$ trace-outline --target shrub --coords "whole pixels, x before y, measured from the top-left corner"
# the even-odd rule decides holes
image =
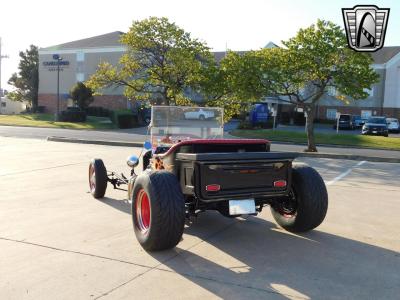
[[[86,120],[86,114],[85,112],[78,109],[69,109],[65,111],[63,111],[61,112],[59,118],[60,121],[67,122],[85,122]]]
[[[132,111],[128,110],[116,110],[112,112],[111,117],[110,117],[112,122],[120,129],[133,128],[138,126],[138,120],[137,116],[132,113]]]
[[[87,115],[91,116],[102,117],[110,117],[112,113],[112,111],[108,109],[103,107],[94,106],[92,107],[88,107],[86,110]]]
[[[273,127],[273,118],[271,118],[266,121],[268,122],[258,122],[253,125],[252,123],[248,121],[241,121],[238,127],[240,129],[272,129]],[[276,125],[277,127],[277,124]]]
[[[249,121],[245,120],[243,121],[241,121],[238,126],[238,129],[253,129],[252,125]]]

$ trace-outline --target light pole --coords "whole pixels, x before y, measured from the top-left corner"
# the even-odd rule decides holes
[[[59,111],[60,101],[59,84],[59,80],[60,66],[60,62],[61,62],[63,58],[58,55],[59,54],[54,54],[53,57],[53,59],[57,61],[57,107],[55,115],[55,121],[58,121],[59,119]]]
[[[1,83],[1,63],[2,59],[7,58],[8,58],[8,55],[2,55],[1,50],[1,36],[0,39],[0,100],[3,95],[4,97],[2,88]]]

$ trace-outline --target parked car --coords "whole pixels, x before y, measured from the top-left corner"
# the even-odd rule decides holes
[[[362,134],[365,135],[381,135],[387,137],[388,137],[388,128],[386,118],[381,116],[375,116],[369,118],[362,128]]]
[[[366,121],[367,120],[360,117],[362,116],[358,115],[353,115],[352,118],[353,127],[356,128],[361,128],[365,123]]]
[[[139,109],[139,115],[141,119],[144,123],[145,125],[149,125],[151,121],[151,108],[144,107]]]
[[[203,120],[210,119],[215,117],[214,111],[210,110],[206,110],[202,108],[194,110],[191,111],[188,111],[184,113],[185,119]]]
[[[339,122],[338,123],[339,129],[354,129],[353,118],[352,120],[352,115],[348,114],[341,114],[339,118]],[[337,125],[335,122],[334,129],[336,129]]]
[[[400,133],[400,124],[398,120],[399,119],[393,118],[388,118],[386,119],[387,123],[388,129],[389,132]]]

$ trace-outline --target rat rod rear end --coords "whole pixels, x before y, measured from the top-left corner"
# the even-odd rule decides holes
[[[132,168],[130,177],[107,172],[101,160],[93,160],[89,169],[89,182],[92,194],[96,198],[103,198],[108,181],[116,188],[128,183],[128,197],[132,202],[132,218],[137,239],[144,249],[151,251],[172,248],[180,241],[184,230],[185,219],[207,210],[216,210],[226,217],[237,217],[243,215],[255,215],[262,210],[264,206],[270,205],[272,214],[279,225],[291,232],[308,231],[318,226],[324,219],[327,211],[328,197],[324,182],[318,173],[307,165],[292,163],[296,156],[294,153],[270,152],[270,142],[262,139],[222,139],[222,110],[213,110],[214,120],[187,120],[184,116],[188,109],[192,112],[199,108],[163,107],[152,107],[151,144],[147,143],[139,157],[132,156],[128,160],[128,165]]]

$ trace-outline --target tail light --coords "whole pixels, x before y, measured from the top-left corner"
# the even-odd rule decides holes
[[[206,189],[206,191],[211,192],[213,192],[220,191],[220,187],[221,188],[219,184],[210,184],[205,187]]]
[[[279,181],[274,181],[273,185],[275,186],[273,187],[279,188],[283,188],[287,186],[287,181],[285,180],[277,180]]]

